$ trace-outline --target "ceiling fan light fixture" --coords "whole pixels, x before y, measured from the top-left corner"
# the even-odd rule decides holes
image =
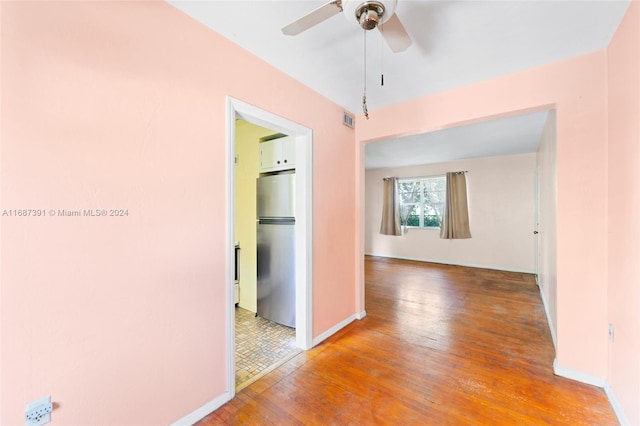
[[[377,11],[372,9],[367,9],[360,14],[359,19],[359,23],[362,28],[366,30],[370,30],[376,28],[378,24],[379,20],[379,16]]]
[[[357,0],[342,0],[342,7],[346,19],[353,22],[354,16],[356,22],[363,28],[367,30],[374,29],[380,24],[386,22],[395,12],[397,4],[397,0],[373,0],[369,1]]]

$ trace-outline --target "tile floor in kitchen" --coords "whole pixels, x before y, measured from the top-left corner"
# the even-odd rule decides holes
[[[295,329],[278,324],[260,317],[256,317],[255,313],[236,306],[236,390],[242,389],[300,351],[295,344]]]

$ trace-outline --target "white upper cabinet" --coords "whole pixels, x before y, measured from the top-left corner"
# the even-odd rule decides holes
[[[290,136],[279,138],[259,143],[260,149],[260,172],[270,172],[284,170],[295,169],[295,138]]]

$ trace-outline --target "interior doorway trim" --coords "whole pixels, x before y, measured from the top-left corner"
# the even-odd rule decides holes
[[[312,348],[312,198],[313,134],[311,129],[232,97],[226,97],[226,115],[226,176],[227,180],[226,197],[227,214],[226,225],[226,262],[227,268],[226,303],[227,309],[226,313],[227,377],[227,391],[231,398],[235,393],[235,331],[234,288],[234,232],[235,220],[234,215],[235,193],[235,119],[241,119],[256,125],[296,137],[296,185],[295,189],[296,227],[295,233],[296,255],[296,347],[305,350]]]

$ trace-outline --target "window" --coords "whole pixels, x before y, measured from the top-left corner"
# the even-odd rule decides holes
[[[438,176],[414,178],[398,178],[398,191],[400,203],[399,207],[400,209],[401,223],[407,227],[424,228],[436,228],[440,227],[442,214],[444,210],[446,191],[446,176]]]

